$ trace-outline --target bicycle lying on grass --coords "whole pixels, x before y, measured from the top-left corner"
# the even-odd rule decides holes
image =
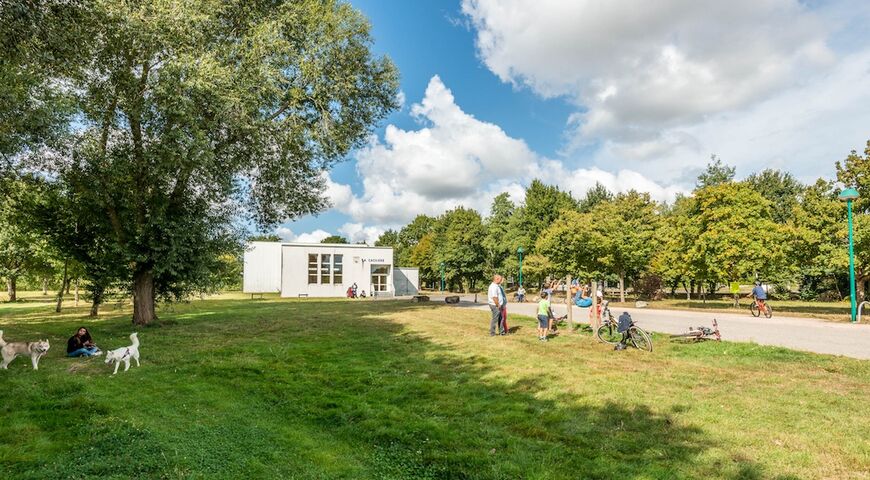
[[[648,333],[636,325],[632,319],[626,314],[629,324],[620,331],[619,323],[613,316],[609,308],[608,301],[603,302],[602,323],[596,331],[596,336],[601,342],[612,345],[619,345],[620,343],[631,344],[638,349],[651,352],[653,349],[652,339]]]
[[[719,341],[721,340],[721,335],[718,328],[718,324],[716,319],[713,319],[713,328],[702,326],[696,328],[692,327],[689,328],[689,332],[680,334],[671,335],[670,339],[683,339],[691,341],[700,341],[709,339]]]

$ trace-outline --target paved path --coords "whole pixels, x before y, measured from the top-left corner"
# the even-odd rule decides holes
[[[749,314],[668,310],[617,308],[612,312],[617,316],[624,311],[628,311],[637,324],[645,329],[668,334],[685,333],[690,326],[710,326],[716,317],[723,340],[754,342],[759,344],[780,346],[798,350],[845,356],[862,359],[870,359],[870,324],[858,324],[836,323],[804,318],[784,317],[775,314],[772,319],[754,318]],[[509,313],[534,316],[536,312],[536,303],[508,303]],[[573,308],[574,321],[588,322],[588,309]],[[473,297],[464,297],[461,306],[489,310],[485,304],[473,304]],[[566,313],[566,304],[555,304],[554,313],[558,316]]]

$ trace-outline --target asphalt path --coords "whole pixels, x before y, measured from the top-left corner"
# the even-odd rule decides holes
[[[628,312],[636,323],[643,328],[651,331],[669,334],[686,333],[690,327],[712,326],[713,318],[717,320],[723,340],[746,342],[784,347],[797,350],[826,354],[840,355],[860,359],[870,359],[870,324],[838,323],[805,318],[785,317],[776,314],[774,304],[774,316],[770,319],[752,317],[747,308],[746,314],[740,313],[701,312],[695,311],[624,308],[613,308],[615,318],[624,311]],[[508,303],[508,313],[535,317],[537,305],[533,303]],[[460,307],[488,310],[488,306],[479,298],[480,303],[474,303],[474,298],[463,296]],[[572,306],[572,314],[575,322],[587,323],[589,310]],[[553,305],[554,312],[558,317],[567,313],[567,306],[563,303]],[[444,300],[433,297],[433,301]]]

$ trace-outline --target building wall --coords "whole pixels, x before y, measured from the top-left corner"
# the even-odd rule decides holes
[[[386,280],[386,290],[381,295],[394,295],[393,276],[393,250],[389,247],[371,247],[352,245],[315,244],[283,244],[281,248],[282,256],[281,263],[281,297],[341,297],[345,295],[348,288],[356,282],[359,294],[364,290],[368,296],[372,294],[371,265],[386,265],[390,268]],[[309,283],[309,254],[318,255],[329,255],[334,262],[335,255],[342,255],[342,278],[340,283],[333,283],[335,271],[330,271],[330,283],[324,284],[320,262],[318,262],[317,283]]]
[[[396,267],[394,274],[394,288],[397,295],[417,295],[419,291],[419,269],[410,267]]]
[[[277,242],[252,242],[245,251],[243,261],[243,293],[276,293],[281,291],[281,244]]]

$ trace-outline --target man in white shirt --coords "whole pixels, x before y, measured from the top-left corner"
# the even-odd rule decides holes
[[[498,326],[500,335],[506,335],[501,321],[502,307],[506,304],[506,299],[503,291],[500,286],[503,280],[501,275],[495,274],[489,287],[487,295],[488,299],[488,303],[491,310],[490,336],[496,336],[496,326]]]

